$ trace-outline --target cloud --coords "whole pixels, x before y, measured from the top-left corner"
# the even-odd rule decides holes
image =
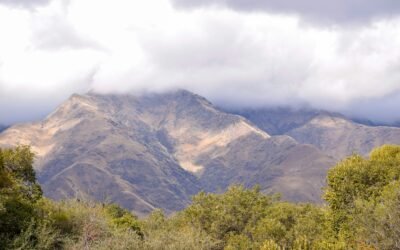
[[[299,15],[305,19],[317,22],[318,24],[347,23],[356,23],[368,21],[378,18],[382,18],[394,16],[400,14],[400,2],[396,0],[340,0],[332,1],[310,0],[300,0],[295,1],[291,0],[205,0],[201,1],[193,0],[173,0],[174,4],[179,7],[188,8],[192,8],[208,6],[221,6],[231,8],[240,11],[264,11],[269,13],[292,14]]]
[[[103,49],[95,42],[78,33],[68,20],[65,1],[54,1],[50,4],[32,11],[28,9],[14,9],[0,6],[0,31],[3,35],[0,47],[0,123],[6,124],[41,119],[74,92],[84,92],[90,90],[92,82],[92,77],[105,53]]]
[[[41,17],[32,28],[33,32],[32,37],[32,42],[36,49],[48,50],[71,49],[84,49],[103,50],[107,50],[101,47],[97,42],[87,38],[83,34],[79,34],[74,27],[67,22],[64,18],[64,16],[52,16],[45,18]]]
[[[374,121],[378,123],[388,124],[399,123],[398,108],[400,105],[400,91],[395,91],[395,92],[382,96],[368,99],[364,98],[355,100],[343,110],[343,114],[344,113],[352,117],[362,119],[360,120],[365,120],[365,119]]]
[[[106,75],[102,74],[107,65],[95,77],[95,90],[106,92],[113,91],[122,92],[133,90],[161,91],[172,86],[188,89],[207,97],[218,105],[242,107],[247,106],[307,105],[337,111],[345,111],[349,105],[353,105],[353,100],[374,98],[384,96],[400,88],[400,76],[398,72],[400,51],[397,45],[400,41],[400,37],[397,31],[400,27],[400,23],[395,20],[383,21],[356,29],[324,29],[302,26],[297,19],[292,17],[242,14],[227,10],[209,9],[190,13],[190,17],[182,16],[183,21],[172,29],[162,29],[138,35],[145,58],[141,63],[127,67],[125,71],[117,74],[112,70]],[[372,112],[364,112],[365,116],[378,117]],[[120,82],[109,86],[108,82]]]
[[[43,6],[48,4],[51,0],[0,0],[0,4],[1,4],[13,7],[24,8],[31,9],[38,6]]]
[[[91,90],[92,78],[96,68],[93,57],[89,52],[76,54],[68,52],[61,52],[58,54],[42,53],[43,52],[29,55],[24,55],[31,57],[26,61],[17,57],[13,62],[4,63],[0,69],[1,74],[0,83],[0,124],[8,124],[18,122],[37,120],[52,112],[54,108],[69,97],[73,93],[83,93]]]
[[[388,121],[400,119],[400,113],[393,112],[400,104],[400,98],[393,94],[400,92],[400,20],[396,18],[386,18],[355,26],[342,26],[334,27],[302,25],[301,18],[295,15],[278,15],[264,12],[239,11],[232,8],[213,8],[177,9],[167,0],[132,1],[128,0],[101,1],[95,0],[71,0],[67,6],[60,0],[54,0],[48,5],[33,11],[0,6],[0,33],[5,34],[0,45],[0,124],[41,118],[65,98],[74,92],[82,93],[90,89],[103,93],[137,93],[145,91],[162,91],[179,88],[187,89],[202,95],[219,105],[233,107],[256,107],[285,105],[294,106],[304,105],[342,112],[363,118]]]

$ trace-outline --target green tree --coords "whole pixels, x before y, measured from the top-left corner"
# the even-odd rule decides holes
[[[266,216],[258,221],[257,225],[250,230],[250,236],[253,240],[256,247],[258,248],[263,246],[267,242],[276,244],[283,249],[311,249],[313,245],[319,242],[324,241],[327,236],[327,214],[325,209],[309,204],[296,204],[285,202],[278,202],[266,208]]]
[[[32,222],[35,218],[35,203],[42,197],[42,192],[39,185],[36,180],[35,173],[32,167],[34,156],[29,147],[25,146],[20,146],[13,149],[0,149],[0,248],[6,249],[10,245],[14,238],[20,234],[32,224]]]
[[[324,198],[328,203],[330,210],[331,225],[338,238],[342,237],[352,244],[357,244],[354,226],[355,217],[359,212],[356,206],[356,201],[362,201],[368,203],[375,204],[380,198],[387,185],[399,179],[400,173],[400,146],[390,145],[386,145],[372,150],[369,158],[364,158],[358,155],[354,155],[346,159],[339,163],[328,172],[327,181],[327,187],[324,194]]]
[[[192,203],[188,208],[184,210],[184,214],[188,222],[197,229],[205,232],[217,241],[222,241],[224,246],[231,236],[242,234],[247,228],[254,226],[260,218],[264,217],[266,213],[266,208],[279,198],[262,194],[257,186],[251,189],[246,189],[242,186],[232,186],[223,194],[207,194],[202,192],[193,197]]]
[[[377,249],[387,250],[394,249],[400,249],[400,181],[393,181],[384,188],[380,197],[375,200],[363,200],[361,199],[356,201],[356,207],[357,213],[352,227],[357,230],[357,236],[356,240],[367,246],[372,246]]]

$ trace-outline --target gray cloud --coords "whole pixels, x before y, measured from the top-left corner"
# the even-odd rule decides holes
[[[58,89],[38,91],[36,92],[32,91],[28,93],[23,92],[27,90],[22,89],[16,94],[10,95],[4,94],[4,89],[1,87],[6,85],[0,81],[0,125],[8,125],[16,123],[35,121],[42,119],[52,112],[58,105],[64,101],[73,93],[84,93],[89,91],[93,82],[93,76],[98,69],[95,67],[80,75],[75,75],[70,83],[59,84]]]
[[[108,78],[106,82],[99,74],[93,88],[105,92],[114,91],[121,92],[146,90],[151,91],[161,91],[171,88],[185,88],[202,95],[219,105],[227,107],[298,106],[303,105],[365,117],[370,119],[387,121],[400,119],[400,113],[391,112],[400,101],[382,102],[381,109],[362,108],[370,107],[386,98],[392,93],[400,90],[400,51],[396,42],[400,37],[396,34],[399,26],[398,22],[382,23],[355,29],[344,28],[332,31],[316,28],[305,28],[292,23],[290,19],[268,18],[252,23],[244,17],[232,16],[227,17],[211,18],[192,29],[180,31],[175,30],[172,36],[161,32],[156,35],[147,33],[140,34],[140,42],[147,59],[144,69],[133,65],[125,74],[123,78]],[[110,87],[108,82],[118,82]]]
[[[394,92],[380,97],[374,98],[363,99],[355,100],[349,105],[341,111],[349,116],[361,119],[368,119],[374,121],[378,123],[391,124],[400,122],[400,114],[399,110],[400,104],[400,91],[396,91]]]
[[[38,8],[36,12],[16,12],[11,9],[8,17],[6,8],[0,8],[6,15],[0,15],[0,31],[5,35],[0,46],[0,123],[6,123],[40,118],[74,92],[83,92],[90,88],[101,93],[136,93],[152,91],[160,92],[172,89],[184,88],[204,96],[218,105],[231,107],[307,106],[341,112],[363,118],[381,121],[392,121],[400,119],[400,113],[395,112],[400,103],[400,83],[400,19],[384,19],[351,27],[346,25],[333,28],[301,24],[297,18],[289,15],[271,15],[267,12],[251,12],[258,8],[267,9],[261,6],[235,7],[246,12],[223,8],[208,8],[191,11],[172,8],[169,1],[149,0],[144,3],[127,0],[121,0],[117,6],[113,1],[72,0],[66,9],[59,0],[45,8]],[[383,16],[387,16],[389,12],[381,9],[372,15],[356,14],[354,20]],[[15,28],[5,25],[9,19],[13,22]]]
[[[177,7],[190,8],[209,6],[222,6],[231,8],[240,11],[263,11],[272,13],[289,14],[297,14],[307,20],[315,21],[320,24],[329,23],[358,23],[384,17],[390,17],[400,14],[400,1],[396,0],[340,0],[332,1],[310,0],[205,0],[201,1],[193,0],[172,0]]]
[[[35,7],[37,6],[41,6],[46,5],[52,0],[0,0],[0,4],[3,4],[8,6],[22,8],[26,8],[30,9]]]

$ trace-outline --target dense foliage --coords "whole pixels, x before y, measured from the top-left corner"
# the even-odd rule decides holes
[[[41,198],[42,194],[40,187],[36,182],[35,173],[32,166],[34,156],[33,155],[28,147],[19,147],[15,149],[10,149],[0,150],[0,248],[7,248],[15,236],[18,235],[32,223],[36,219],[35,206],[36,202]]]
[[[210,194],[202,192],[193,197],[193,201],[186,209],[168,217],[161,210],[157,210],[145,218],[139,219],[128,211],[114,204],[103,204],[87,201],[67,201],[55,202],[43,198],[32,167],[34,157],[28,146],[0,150],[0,249],[244,249],[258,249],[269,250],[294,249],[400,249],[400,146],[383,146],[372,151],[369,158],[354,155],[342,161],[329,171],[327,178],[327,185],[323,197],[326,201],[326,205],[298,204],[280,201],[279,196],[262,194],[257,186],[249,190],[241,186],[232,186],[224,194]]]

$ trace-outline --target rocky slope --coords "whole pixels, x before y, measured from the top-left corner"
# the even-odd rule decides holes
[[[186,91],[176,91],[171,93],[136,96],[128,95],[100,95],[91,93],[84,95],[74,95],[41,122],[13,126],[0,134],[0,146],[14,146],[20,144],[30,144],[37,155],[36,168],[41,183],[47,196],[57,199],[78,197],[117,202],[141,214],[145,214],[155,208],[162,208],[168,212],[181,209],[190,201],[190,196],[203,189],[210,191],[222,191],[230,184],[241,183],[249,187],[259,183],[265,192],[277,191],[283,193],[284,198],[302,201],[318,201],[326,172],[334,163],[333,159],[325,155],[313,146],[300,144],[288,136],[272,137],[241,116],[235,115],[220,111],[204,98]]]
[[[325,115],[320,115],[315,117],[307,123],[302,126],[292,130],[286,133],[302,143],[308,143],[316,146],[325,152],[339,159],[354,153],[358,153],[364,155],[366,155],[375,147],[385,144],[400,144],[400,128],[381,126],[376,126],[372,127],[356,123],[348,119]]]
[[[0,143],[4,145],[31,144],[38,157],[36,164],[39,179],[47,196],[57,199],[74,197],[93,198],[106,201],[110,200],[115,201],[142,214],[150,211],[156,207],[162,207],[169,211],[184,207],[190,196],[199,190],[198,182],[194,176],[184,171],[159,141],[155,134],[149,133],[148,125],[138,119],[125,120],[117,118],[121,115],[116,109],[119,104],[117,100],[111,105],[105,105],[104,100],[93,96],[82,96],[74,95],[45,120],[39,123],[14,126],[5,131],[0,137]]]
[[[359,153],[366,156],[373,148],[385,144],[400,144],[400,128],[396,127],[382,126],[370,126],[356,122],[340,114],[323,111],[311,110],[296,110],[285,108],[278,109],[256,109],[244,110],[237,112],[247,118],[263,130],[271,134],[284,134],[290,136],[300,143],[314,145],[325,153],[333,157],[338,160],[353,153]]]

